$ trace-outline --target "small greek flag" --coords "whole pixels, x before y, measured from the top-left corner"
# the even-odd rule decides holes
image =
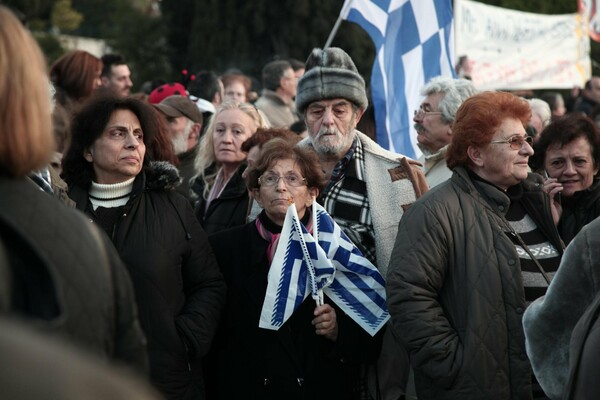
[[[375,266],[366,259],[335,222],[317,202],[313,202],[313,234],[311,235],[300,221],[293,203],[288,209],[277,248],[269,272],[267,290],[258,327],[276,330],[282,326],[310,293],[318,305],[323,304],[323,294],[327,296],[369,334],[375,335],[389,319],[383,278]]]

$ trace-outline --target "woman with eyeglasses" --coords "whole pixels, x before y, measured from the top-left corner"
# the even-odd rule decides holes
[[[312,223],[311,205],[326,181],[317,156],[312,150],[298,147],[283,138],[275,138],[264,144],[260,156],[246,176],[246,183],[255,198],[264,209],[253,222],[209,236],[210,241],[228,286],[227,302],[216,350],[218,362],[218,399],[353,399],[351,392],[359,363],[378,356],[378,337],[374,339],[325,297],[325,304],[317,307],[310,296],[277,331],[259,328],[259,321],[266,292],[269,272],[278,243],[288,207],[293,204],[302,223],[311,231]]]
[[[536,170],[548,178],[544,183],[544,189],[552,198],[553,214],[563,241],[568,244],[583,227],[600,215],[600,183],[597,176],[600,164],[600,134],[593,121],[581,114],[570,114],[551,123],[543,132],[538,143],[535,147],[536,154],[531,160],[532,169]]]
[[[501,399],[512,398],[527,399],[544,397],[543,392],[532,383],[532,371],[525,352],[525,340],[521,320],[523,312],[531,301],[544,294],[551,278],[559,265],[562,252],[561,241],[551,215],[550,199],[542,189],[542,177],[528,172],[528,159],[534,153],[525,131],[531,112],[527,101],[508,93],[484,92],[466,99],[456,113],[451,142],[446,156],[448,167],[454,171],[452,177],[423,196],[406,211],[401,221],[388,272],[386,291],[393,326],[408,349],[414,370],[418,399],[453,399],[472,398]]]
[[[573,340],[579,340],[593,330],[581,331],[578,339],[573,330],[578,320],[600,291],[599,266],[597,254],[598,221],[592,223],[600,214],[600,185],[597,176],[600,159],[600,140],[596,126],[592,120],[580,114],[570,114],[553,122],[544,130],[536,147],[537,155],[532,161],[533,169],[543,169],[549,178],[544,182],[544,190],[549,193],[558,222],[558,228],[563,240],[569,244],[559,270],[546,296],[535,301],[524,315],[524,324],[529,345],[528,353],[535,371],[540,377],[540,382],[551,398],[586,398],[567,396],[567,383],[570,360],[579,360],[581,353],[572,353],[569,344],[573,332]],[[596,355],[591,351],[591,358]],[[577,375],[578,369],[572,372]]]

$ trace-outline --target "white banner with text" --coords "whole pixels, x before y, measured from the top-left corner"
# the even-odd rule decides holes
[[[471,78],[478,89],[483,90],[505,89],[510,90],[551,88],[564,89],[583,85],[591,76],[590,46],[586,23],[580,14],[547,15],[523,12],[486,5],[468,0],[455,0],[454,4],[456,57],[468,56]]]

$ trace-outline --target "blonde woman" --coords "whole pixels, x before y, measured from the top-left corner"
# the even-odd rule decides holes
[[[262,113],[258,111],[254,105],[247,103],[240,103],[233,101],[225,101],[218,108],[201,140],[199,151],[195,164],[197,176],[193,178],[192,190],[198,195],[199,199],[196,204],[196,215],[205,230],[209,235],[227,228],[244,224],[249,210],[249,197],[242,176],[245,166],[246,154],[242,150],[242,144],[255,133],[258,128],[268,128],[268,122]]]
[[[9,311],[27,323],[43,331],[45,335],[55,335],[107,360],[118,360],[142,371],[147,368],[146,342],[139,323],[130,279],[112,244],[83,215],[62,205],[39,187],[31,178],[32,173],[48,165],[54,150],[49,89],[44,57],[35,40],[8,8],[0,6],[0,137],[0,242],[6,250],[6,264],[0,263],[11,275],[11,279],[2,279],[0,298],[10,298],[10,303],[3,302],[3,311]]]

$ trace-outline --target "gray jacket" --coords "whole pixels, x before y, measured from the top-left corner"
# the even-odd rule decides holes
[[[569,345],[575,325],[600,290],[600,219],[596,219],[584,228],[580,232],[566,249],[559,268],[545,296],[532,303],[527,310],[523,318],[523,323],[527,340],[527,351],[535,374],[545,393],[552,399],[562,398],[569,371]]]

